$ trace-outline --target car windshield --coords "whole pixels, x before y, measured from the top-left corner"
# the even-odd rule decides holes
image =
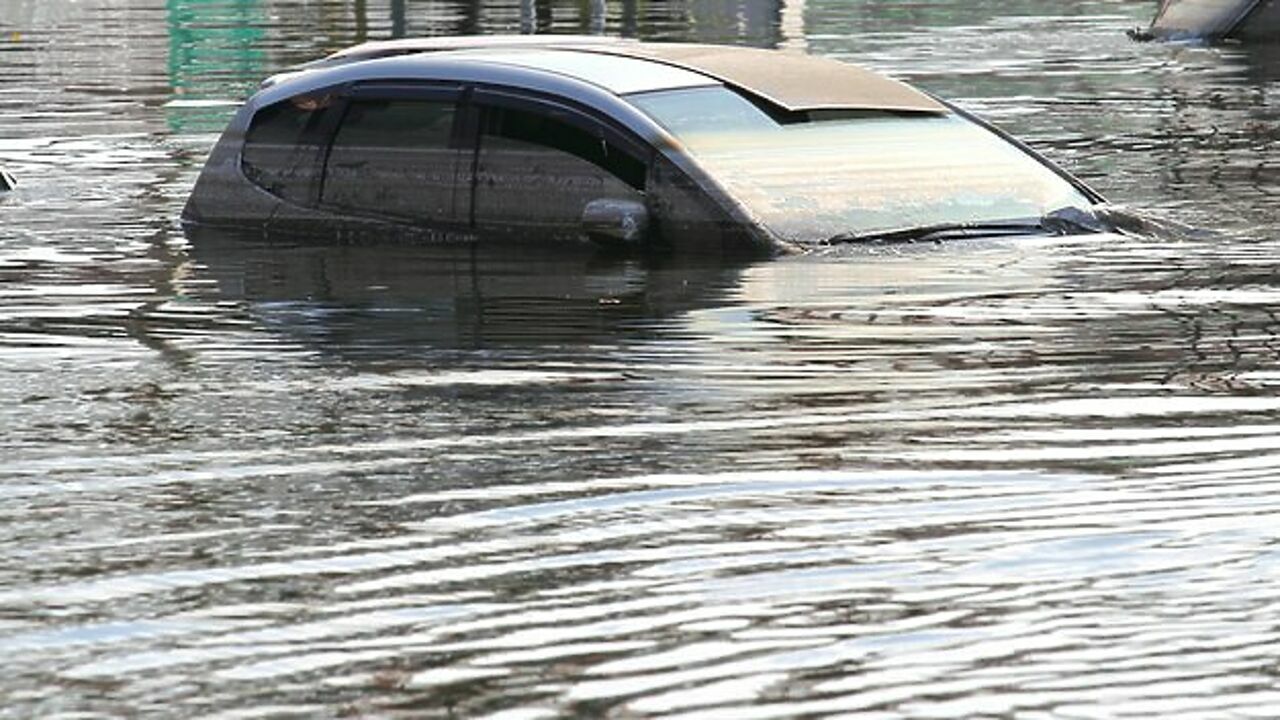
[[[895,229],[1033,219],[1065,207],[1087,207],[1093,203],[1072,184],[1011,143],[959,115],[821,111],[782,124],[741,95],[724,86],[637,94],[628,99],[680,140],[701,166],[778,236],[794,242],[821,242],[836,236],[862,236]]]

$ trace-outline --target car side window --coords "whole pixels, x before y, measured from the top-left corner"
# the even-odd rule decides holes
[[[454,201],[458,191],[459,152],[452,141],[456,107],[452,101],[407,99],[352,99],[333,138],[325,169],[321,200],[324,204],[351,211],[416,220],[449,221],[458,219]]]
[[[332,104],[330,96],[299,96],[264,108],[256,113],[247,131],[241,156],[241,169],[252,182],[278,197],[302,204],[311,203],[318,178],[317,167],[323,143],[319,130]]]
[[[485,106],[481,116],[479,145],[476,163],[475,219],[478,226],[520,226],[550,230],[560,235],[577,235],[585,206],[594,200],[609,199],[642,201],[647,168],[644,162],[605,138],[602,134],[548,114],[502,106]]]

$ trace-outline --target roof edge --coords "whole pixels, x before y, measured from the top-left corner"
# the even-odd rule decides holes
[[[746,94],[789,112],[802,112],[820,110],[872,110],[940,115],[951,112],[947,106],[930,95],[899,80],[834,58],[739,46],[684,43],[638,43],[634,45],[565,47],[566,50],[642,58],[702,74]],[[793,69],[808,71],[803,78],[781,77],[777,74],[778,63],[761,62],[772,53],[786,57]]]
[[[348,48],[292,70],[298,72],[389,57],[473,50],[550,50],[614,56],[646,61],[695,73],[788,112],[823,110],[867,110],[941,115],[950,112],[948,107],[928,94],[894,78],[833,58],[749,47],[711,44],[645,42],[624,38],[589,35],[484,35],[474,36],[411,38],[368,42]],[[263,84],[273,84],[278,78],[272,78]]]

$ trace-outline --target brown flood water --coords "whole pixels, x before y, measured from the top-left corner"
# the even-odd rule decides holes
[[[0,717],[474,717],[923,718],[1276,717],[1280,626],[1280,156],[1280,57],[1266,50],[1130,43],[1123,30],[1150,21],[1156,3],[1115,0],[748,3],[410,3],[402,19],[389,3],[318,0],[0,0],[0,163],[22,182],[0,208]],[[780,46],[866,64],[935,91],[1001,124],[1121,203],[1219,231],[1204,239],[1095,238],[982,241],[831,252],[746,265],[667,265],[634,261],[508,261],[413,249],[293,249],[186,241],[175,221],[202,161],[231,111],[268,73],[403,25],[406,33],[588,32]]]

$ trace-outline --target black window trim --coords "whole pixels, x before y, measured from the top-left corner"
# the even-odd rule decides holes
[[[604,139],[630,154],[647,168],[652,166],[655,151],[650,144],[644,141],[603,112],[578,104],[566,98],[513,87],[476,85],[467,98],[470,105],[503,107],[546,115],[560,119],[589,133],[598,134]],[[473,119],[478,122],[479,118],[473,115]]]
[[[351,83],[343,93],[344,99],[382,99],[386,100],[399,99],[426,100],[460,100],[465,91],[465,86],[455,83],[443,83],[428,81],[398,81],[376,80]]]

